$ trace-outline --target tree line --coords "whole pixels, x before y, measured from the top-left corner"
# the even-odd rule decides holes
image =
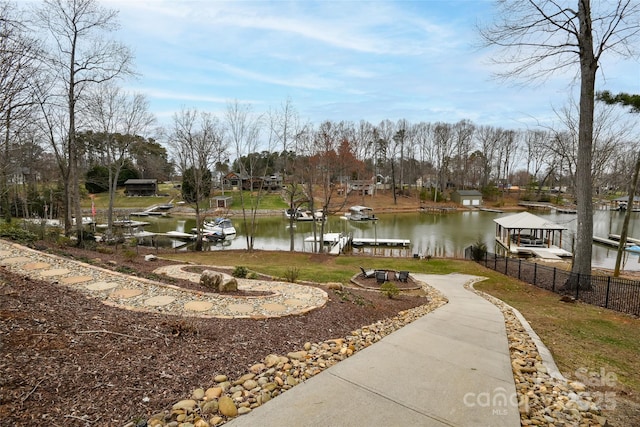
[[[499,2],[496,22],[478,29],[485,45],[505,49],[496,61],[505,63],[506,77],[526,75],[530,80],[577,65],[580,84],[579,99],[556,111],[558,125],[524,130],[477,124],[467,120],[434,123],[384,120],[379,123],[331,121],[314,124],[301,120],[290,99],[264,113],[255,112],[251,105],[231,100],[221,115],[185,108],[175,113],[170,124],[160,129],[144,95],[124,92],[120,84],[135,75],[133,55],[127,46],[113,38],[118,28],[117,11],[103,7],[97,0],[47,0],[22,7],[10,2],[0,2],[0,88],[0,128],[3,142],[0,151],[0,212],[9,221],[12,214],[39,214],[46,203],[64,219],[66,233],[75,230],[82,241],[81,189],[89,170],[100,176],[110,192],[108,226],[112,226],[113,197],[122,171],[135,169],[144,177],[162,178],[174,173],[192,178],[195,200],[207,195],[196,194],[209,173],[223,174],[232,169],[250,176],[278,172],[293,178],[284,192],[292,205],[321,196],[320,209],[327,212],[335,208],[337,187],[347,179],[383,179],[400,192],[409,184],[432,189],[434,199],[448,187],[484,189],[504,185],[574,188],[578,204],[579,227],[577,249],[581,256],[576,270],[586,271],[590,245],[591,200],[593,193],[624,188],[628,180],[622,171],[632,171],[637,147],[631,124],[614,105],[595,103],[595,75],[603,53],[631,54],[638,31],[638,3],[624,0],[593,9],[589,0],[579,0],[576,10],[549,1]],[[251,249],[257,201],[252,193],[241,194],[248,245]],[[277,162],[263,162],[277,152]]]

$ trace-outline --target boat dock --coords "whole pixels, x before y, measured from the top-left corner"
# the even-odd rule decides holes
[[[373,246],[410,246],[410,240],[406,239],[400,239],[378,238],[364,238],[360,237],[356,238],[355,237],[351,239],[354,246],[364,245]]]
[[[626,241],[628,242],[626,243],[631,243],[636,245],[640,245],[640,239],[629,237],[627,237]],[[609,234],[609,239],[620,242],[621,236],[617,234]]]
[[[408,239],[375,238],[354,237],[341,233],[325,233],[322,240],[324,244],[329,246],[328,254],[338,255],[350,244],[354,246],[376,246],[399,247],[409,247],[411,243]],[[306,242],[316,242],[319,240],[311,235],[303,240]]]
[[[556,206],[550,203],[534,202],[519,202],[517,205],[533,209],[554,210],[559,213],[572,214],[576,214],[577,210],[573,208],[564,207]]]
[[[322,238],[323,244],[330,246],[329,250],[329,254],[334,255],[339,255],[339,253],[343,251],[344,247],[347,246],[350,241],[351,237],[347,235],[340,233],[325,233]],[[310,236],[304,239],[305,242],[318,242],[318,237]]]
[[[593,236],[593,242],[613,247],[618,247],[619,245],[619,238],[616,240],[608,238],[596,236]],[[629,246],[633,245],[632,241],[628,239],[628,240],[625,246]],[[611,236],[613,235],[608,235]]]

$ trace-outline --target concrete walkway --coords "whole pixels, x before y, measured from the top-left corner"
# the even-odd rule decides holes
[[[448,304],[393,333],[376,343],[261,406],[227,424],[231,426],[438,426],[520,426],[517,398],[511,367],[504,319],[499,309],[481,297],[464,288],[464,284],[479,278],[473,276],[456,274],[444,275],[430,275],[414,274],[414,277],[429,284],[444,293],[449,300]]]

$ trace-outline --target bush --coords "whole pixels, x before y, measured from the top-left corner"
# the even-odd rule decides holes
[[[8,239],[22,243],[31,243],[36,240],[37,240],[37,236],[33,233],[20,227],[14,223],[2,223],[0,226],[0,237]]]
[[[471,253],[473,260],[477,262],[481,261],[486,257],[487,251],[487,246],[481,238],[477,238],[479,239],[472,245],[471,249]]]
[[[300,272],[298,268],[294,267],[290,267],[284,272],[284,277],[287,281],[291,283],[295,283],[297,280],[299,276]]]
[[[396,285],[390,282],[386,282],[381,285],[380,290],[382,294],[386,295],[389,299],[393,299],[395,296],[399,295],[400,291]]]
[[[123,253],[123,257],[124,257],[126,261],[132,261],[137,257],[137,253],[135,251],[131,250],[125,250]]]
[[[236,266],[232,272],[232,276],[238,278],[246,278],[248,274],[248,270],[246,267],[242,266]]]

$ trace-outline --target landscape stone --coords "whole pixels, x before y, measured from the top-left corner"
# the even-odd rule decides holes
[[[223,275],[217,272],[209,270],[204,270],[201,274],[199,284],[204,287],[211,290],[213,292],[219,292],[223,279]]]
[[[223,396],[218,400],[219,406],[219,412],[223,415],[230,417],[236,417],[238,414],[238,410],[235,404],[231,398],[227,396]]]
[[[172,406],[172,410],[176,410],[180,409],[188,411],[192,411],[198,403],[195,400],[191,399],[186,399],[178,402]]]

